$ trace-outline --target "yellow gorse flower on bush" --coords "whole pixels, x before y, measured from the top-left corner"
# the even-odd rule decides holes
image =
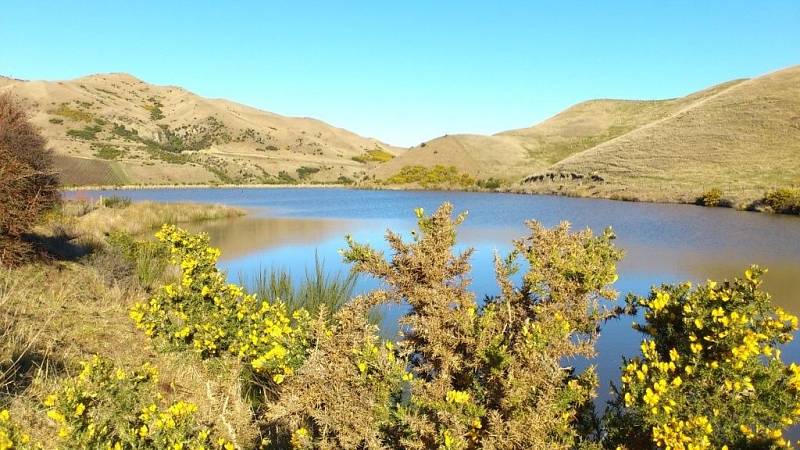
[[[188,402],[178,401],[163,408],[158,405],[160,398],[156,384],[158,372],[152,365],[146,364],[135,370],[129,372],[114,366],[110,360],[95,355],[91,360],[84,362],[82,370],[78,376],[65,382],[60,389],[47,397],[44,402],[48,417],[58,429],[60,445],[70,448],[153,448],[228,448],[228,441],[211,440],[211,432],[197,424],[194,416],[198,406]]]
[[[0,411],[0,450],[6,450],[28,448],[33,448],[31,444],[29,435],[22,433],[16,423],[12,420],[10,412],[4,409]]]
[[[172,261],[181,271],[181,284],[167,285],[147,302],[135,304],[130,313],[136,325],[149,336],[162,338],[179,348],[190,348],[207,357],[226,353],[234,355],[249,363],[254,372],[280,384],[286,377],[291,376],[304,359],[308,345],[310,315],[304,309],[289,315],[284,304],[257,300],[255,296],[246,294],[240,286],[227,283],[215,264],[220,254],[218,249],[209,247],[208,237],[203,234],[192,234],[171,225],[165,225],[155,236],[168,246]]]
[[[746,272],[743,279],[722,283],[710,282],[693,290],[688,283],[654,289],[649,298],[628,297],[631,308],[643,308],[646,325],[633,325],[650,337],[641,345],[641,357],[628,361],[623,370],[620,397],[617,404],[620,429],[611,431],[626,439],[643,431],[656,447],[676,450],[718,448],[740,442],[760,442],[765,440],[779,446],[789,445],[782,435],[781,429],[793,423],[800,412],[800,365],[786,366],[781,360],[778,345],[791,341],[798,319],[782,310],[769,307],[769,296],[760,290],[762,270],[754,266]],[[647,426],[643,430],[636,420],[625,426],[625,419],[636,416]],[[760,399],[777,397],[767,404]],[[765,391],[771,392],[769,397],[758,395]]]

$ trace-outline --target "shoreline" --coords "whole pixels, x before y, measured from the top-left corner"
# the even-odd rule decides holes
[[[700,205],[692,202],[677,200],[645,200],[596,196],[584,196],[553,192],[534,192],[529,190],[508,188],[491,190],[477,189],[436,189],[416,187],[347,185],[334,183],[328,184],[314,184],[307,183],[303,184],[195,184],[189,185],[185,184],[139,185],[74,186],[61,188],[62,192],[102,191],[113,191],[176,189],[340,189],[390,191],[417,191],[483,193],[491,194],[495,193],[521,195],[532,195],[602,200],[637,203],[696,206],[706,208],[721,208],[744,212],[763,213],[784,216],[793,216],[793,214],[783,214],[761,209],[740,208],[733,206],[717,206],[713,207]]]

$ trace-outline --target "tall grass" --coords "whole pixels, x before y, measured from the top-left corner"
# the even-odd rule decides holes
[[[305,278],[296,286],[292,275],[288,270],[280,268],[259,269],[249,281],[244,274],[240,274],[240,284],[250,287],[250,292],[270,302],[281,301],[285,303],[290,313],[303,308],[314,314],[323,306],[330,311],[335,311],[342,307],[352,296],[358,278],[357,274],[350,272],[344,274],[338,271],[329,273],[325,269],[325,262],[315,252],[315,260],[313,270],[306,269]]]

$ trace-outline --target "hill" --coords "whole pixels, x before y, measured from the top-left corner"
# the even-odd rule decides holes
[[[373,170],[376,179],[388,179],[406,167],[452,166],[478,180],[493,177],[500,178],[514,189],[575,195],[665,201],[691,201],[708,188],[718,188],[734,200],[755,199],[769,188],[800,184],[800,65],[748,80],[733,80],[680,98],[661,100],[625,100],[603,99],[580,103],[532,127],[507,131],[490,136],[454,135],[441,137],[414,148]]]
[[[685,107],[662,119],[651,122],[630,132],[559,161],[548,170],[555,173],[597,173],[604,179],[595,188],[595,194],[607,197],[626,197],[647,200],[667,200],[690,201],[707,189],[716,188],[735,200],[755,199],[769,189],[800,184],[800,65],[739,83]],[[565,188],[575,189],[574,183],[566,183]]]
[[[224,100],[204,98],[178,87],[151,85],[125,73],[92,75],[69,81],[27,81],[0,77],[0,93],[9,92],[21,100],[56,152],[56,162],[66,185],[131,184],[326,182],[359,178],[379,161],[391,158],[400,151],[377,140],[363,137],[314,119],[287,117]],[[380,154],[381,158],[371,158],[369,154]]]

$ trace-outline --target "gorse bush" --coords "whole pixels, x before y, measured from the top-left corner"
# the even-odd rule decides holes
[[[36,448],[31,443],[30,436],[22,432],[18,424],[13,421],[9,411],[4,409],[5,410],[0,410],[0,449],[4,450],[19,449]]]
[[[220,251],[209,247],[208,237],[204,235],[192,235],[171,225],[165,225],[157,234],[158,239],[169,247],[172,262],[181,268],[181,282],[166,285],[146,303],[137,303],[130,312],[137,326],[149,336],[161,338],[179,349],[192,349],[204,357],[225,354],[233,354],[245,360],[257,375],[278,384],[302,363],[308,344],[309,315],[304,309],[290,314],[282,303],[270,303],[245,293],[241,287],[226,283],[224,275],[215,266]]]
[[[764,196],[763,203],[775,212],[787,214],[800,214],[800,188],[783,188],[770,191]]]
[[[222,438],[216,437],[212,431],[198,424],[194,417],[197,407],[193,404],[181,401],[162,406],[163,401],[157,390],[157,370],[146,364],[139,369],[130,372],[116,367],[108,360],[96,356],[83,364],[83,368],[78,376],[65,382],[60,389],[46,398],[44,403],[50,420],[57,425],[60,446],[68,448],[151,449],[184,449],[221,448],[232,450],[234,446]]]
[[[475,184],[475,180],[468,174],[459,172],[457,168],[453,166],[448,166],[436,165],[432,167],[414,166],[405,166],[397,173],[385,180],[385,184],[403,184],[418,183],[421,187],[430,188],[444,186],[449,186],[468,187]]]
[[[19,263],[32,253],[32,246],[22,238],[42,218],[44,213],[60,202],[57,173],[53,170],[51,153],[46,147],[46,141],[28,120],[22,109],[8,94],[0,95],[0,265],[10,265]]]
[[[723,194],[721,190],[717,188],[713,188],[707,191],[706,191],[698,198],[696,202],[698,205],[705,206],[714,207],[719,206],[723,206]]]
[[[644,309],[645,324],[634,326],[648,337],[641,344],[641,356],[627,362],[623,369],[621,390],[609,416],[611,439],[621,445],[627,443],[633,448],[707,449],[712,448],[745,449],[791,447],[783,438],[782,429],[792,424],[800,415],[800,366],[783,364],[779,346],[791,340],[799,322],[796,317],[770,306],[769,296],[760,289],[763,270],[753,267],[745,272],[744,278],[722,283],[709,282],[693,289],[689,283],[655,289],[648,298],[630,296],[627,301],[632,309]]]

